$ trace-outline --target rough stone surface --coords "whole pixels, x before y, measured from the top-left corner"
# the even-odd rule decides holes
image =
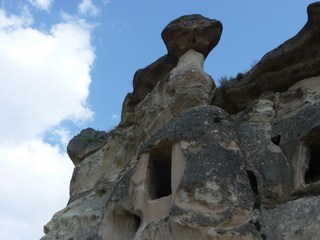
[[[108,135],[106,132],[102,131],[97,131],[91,128],[89,128],[82,130],[81,133],[74,137],[69,143],[67,147],[67,151],[70,158],[73,162],[75,166],[76,165],[80,163],[83,159],[91,154],[96,151],[103,146],[106,141]]]
[[[107,194],[101,196],[99,195],[94,195],[82,198],[69,204],[67,207],[60,211],[55,214],[52,219],[49,223],[45,225],[44,230],[46,234],[41,240],[59,239],[89,239],[102,240],[103,238],[97,234],[99,224],[103,217],[105,209],[105,203],[108,198]]]
[[[165,43],[168,51],[168,55],[173,55],[179,58],[186,52],[191,49],[201,53],[206,57],[210,52],[218,43],[220,39],[222,32],[222,25],[219,21],[206,18],[198,14],[189,15],[183,16],[169,23],[162,32],[161,36]]]
[[[86,158],[79,164],[75,166],[72,178],[70,184],[70,199],[69,203],[81,197],[94,193],[107,192],[111,190],[113,185],[122,177],[131,166],[131,164],[135,164],[134,157],[136,156],[129,153],[135,154],[134,150],[137,146],[137,144],[134,140],[130,132],[126,133],[122,132],[121,133],[114,131],[108,139],[104,146],[100,149]]]
[[[183,17],[170,23],[164,31],[166,36],[170,33],[172,38],[167,44],[169,53],[146,68],[137,72],[134,78],[134,91],[124,99],[121,121],[117,128],[108,133],[87,129],[71,140],[68,146],[68,152],[75,166],[70,185],[70,199],[67,207],[56,213],[44,229],[45,235],[41,240],[80,240],[84,239],[111,240],[157,240],[162,239],[179,240],[183,239],[214,240],[259,240],[263,239],[284,240],[319,240],[319,213],[320,145],[320,115],[319,24],[319,2],[308,6],[309,18],[307,24],[297,35],[263,58],[258,65],[248,72],[240,83],[231,82],[218,89],[210,76],[203,71],[204,58],[211,47],[206,37],[213,35],[218,42],[217,22],[195,15]],[[193,34],[199,34],[194,45],[187,40]],[[211,30],[210,23],[216,25]],[[181,35],[183,28],[188,29]],[[193,25],[197,30],[191,31]]]
[[[312,240],[319,240],[319,234],[318,230],[320,225],[319,215],[320,213],[319,211],[320,197],[311,197],[295,200],[278,206],[274,209],[270,210],[265,210],[261,211],[262,227],[262,231],[267,235],[267,239],[282,240],[301,240],[305,239]]]
[[[135,74],[133,80],[133,86],[134,90],[133,95],[134,96],[133,100],[137,103],[143,100],[147,95],[149,93],[153,90],[157,83],[163,79],[176,65],[178,61],[178,58],[167,55],[165,55],[150,65],[143,69],[139,69]]]
[[[211,77],[203,71],[203,63],[204,59],[203,55],[193,50],[188,50],[180,59],[176,67],[171,70],[170,74],[157,85],[153,91],[153,94],[149,94],[145,99],[136,106],[135,111],[135,122],[139,127],[138,131],[142,141],[147,139],[162,126],[171,119],[178,115],[183,111],[200,106],[211,104],[215,91],[215,85]]]

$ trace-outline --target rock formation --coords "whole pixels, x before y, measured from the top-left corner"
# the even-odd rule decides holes
[[[320,132],[320,1],[308,6],[308,22],[298,34],[267,54],[241,79],[234,79],[217,88],[212,78],[202,70],[205,58],[219,41],[222,30],[221,22],[196,15],[184,16],[173,21],[161,33],[169,52],[147,67],[136,72],[133,82],[134,91],[126,96],[123,105],[121,122],[116,129],[108,133],[87,129],[71,140],[68,146],[68,153],[75,166],[70,185],[70,200],[66,207],[55,214],[50,222],[44,226],[45,235],[41,240],[143,240],[164,239],[179,240],[195,239],[202,240],[227,239],[319,240],[320,218],[320,182]]]

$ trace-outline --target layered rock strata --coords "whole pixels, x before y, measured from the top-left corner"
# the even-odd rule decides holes
[[[203,71],[204,59],[218,42],[222,31],[221,22],[196,15],[184,16],[172,22],[164,30],[162,35],[169,53],[144,69],[138,70],[134,77],[134,91],[126,96],[123,105],[121,122],[116,129],[108,133],[87,129],[71,140],[68,146],[68,153],[75,166],[70,186],[70,200],[66,207],[54,215],[52,219],[45,227],[45,235],[42,240],[58,239],[63,240],[93,239],[108,240],[197,239],[202,240],[227,239],[282,239],[318,239],[320,223],[318,206],[320,199],[317,181],[320,177],[320,68],[318,62],[320,55],[318,41],[320,26],[318,15],[320,2],[308,6],[309,19],[304,28],[294,37],[263,57],[260,62],[239,81],[235,79],[218,89],[211,77]]]

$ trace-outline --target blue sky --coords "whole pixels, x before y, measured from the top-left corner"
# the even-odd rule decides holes
[[[117,125],[120,119],[122,102],[127,93],[132,91],[132,79],[135,71],[150,64],[166,53],[166,49],[161,37],[161,31],[171,21],[185,14],[197,13],[209,18],[220,20],[223,25],[223,33],[220,41],[207,58],[205,64],[205,69],[216,81],[222,76],[233,76],[248,69],[255,60],[260,60],[262,56],[296,34],[307,21],[306,7],[314,1],[301,0],[297,1],[262,0],[258,1],[246,0],[239,1],[231,0],[218,1],[190,0],[66,0],[0,0],[0,112],[0,193],[0,240],[34,240],[43,236],[43,227],[51,218],[53,214],[64,207],[68,200],[68,190],[74,164],[68,158],[65,149],[69,140],[83,129],[89,127],[107,131]]]

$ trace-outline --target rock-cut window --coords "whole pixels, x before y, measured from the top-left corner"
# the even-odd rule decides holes
[[[157,154],[150,154],[149,162],[148,167],[148,190],[150,199],[152,200],[168,196],[172,194],[171,181],[171,170],[172,162],[171,155],[167,154],[167,155],[159,153]]]

